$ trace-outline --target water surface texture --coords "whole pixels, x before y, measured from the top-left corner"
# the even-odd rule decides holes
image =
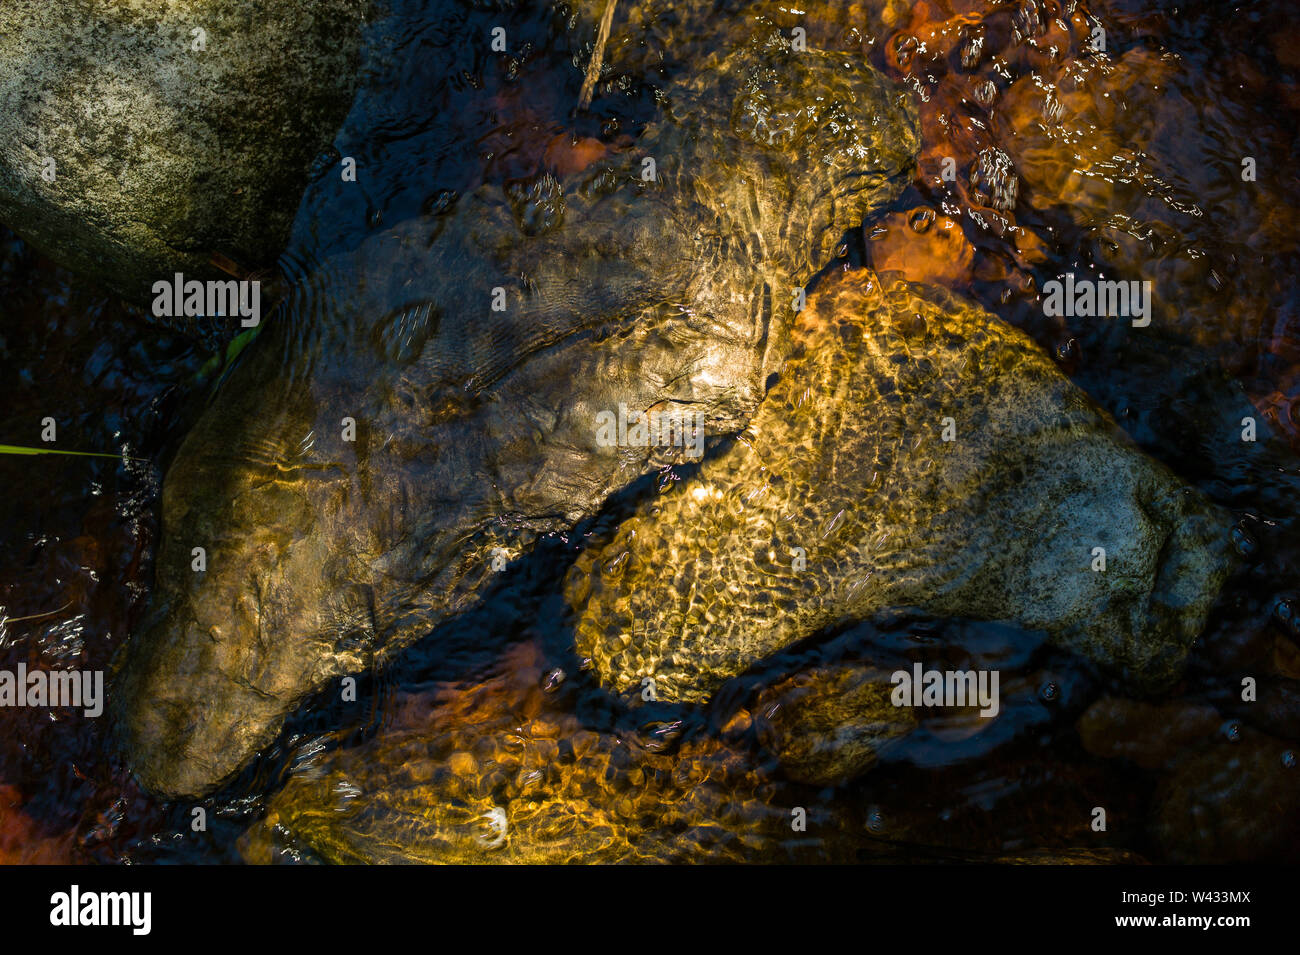
[[[331,146],[317,158],[277,269],[263,278],[263,326],[167,327],[0,228],[0,443],[39,448],[44,417],[57,420],[60,448],[114,456],[0,455],[0,669],[104,671],[106,710],[0,706],[0,861],[74,863],[1300,861],[1300,301],[1296,294],[1300,22],[1285,4],[1147,0],[881,0],[806,4],[619,0],[590,105],[578,106],[603,4],[378,1],[362,23],[356,97]],[[928,670],[997,673],[997,707],[894,705],[890,675]],[[595,413],[619,397],[661,413],[697,445],[607,448],[594,436]],[[1119,316],[1053,302],[1069,283],[1123,282],[1133,297]],[[527,325],[496,320],[487,302],[498,285],[532,303]],[[240,559],[196,578],[187,563],[197,537]],[[358,418],[358,443],[332,427]]]

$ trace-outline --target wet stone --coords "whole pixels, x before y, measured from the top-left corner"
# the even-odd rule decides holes
[[[360,0],[326,0],[308,5],[283,4],[272,17],[258,3],[176,0],[160,5],[118,5],[111,17],[88,16],[81,5],[50,0],[6,0],[0,4],[0,100],[8,104],[0,116],[0,219],[51,258],[143,306],[151,301],[153,283],[176,272],[204,281],[230,278],[211,263],[215,254],[249,271],[272,266],[284,248],[304,188],[335,155],[330,146],[355,93],[362,19],[368,5]],[[167,321],[215,341],[239,331],[183,317]],[[53,160],[52,180],[42,176],[45,160]]]
[[[865,272],[823,286],[808,302],[806,350],[790,362],[753,421],[754,438],[709,461],[676,493],[658,499],[663,512],[653,523],[640,517],[635,559],[618,579],[598,574],[605,557],[599,540],[581,554],[567,577],[579,653],[591,658],[604,686],[624,692],[652,673],[659,700],[700,702],[755,662],[840,620],[865,617],[891,606],[913,606],[932,613],[1014,621],[1146,688],[1166,687],[1176,679],[1232,565],[1228,515],[1182,484],[1165,467],[1135,451],[1110,420],[1069,382],[1037,345],[990,314],[944,291]],[[758,474],[781,475],[738,518],[728,506]],[[805,549],[805,565],[766,559],[777,526],[784,546]],[[950,441],[943,438],[944,407],[954,393],[964,401]],[[1120,573],[1096,573],[1084,558],[1097,545]],[[817,333],[855,319],[865,333],[853,336]],[[676,583],[679,563],[698,575],[689,588]],[[634,617],[632,632],[612,631],[607,621]],[[1134,600],[1149,610],[1140,622],[1131,613]],[[881,546],[863,553],[859,541],[879,541]],[[966,568],[954,582],[946,568]]]

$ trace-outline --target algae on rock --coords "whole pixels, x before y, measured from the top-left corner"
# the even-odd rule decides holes
[[[51,258],[135,302],[148,304],[153,283],[179,272],[196,279],[229,278],[212,263],[215,254],[248,271],[273,265],[284,245],[314,158],[331,143],[353,97],[362,19],[369,0],[325,0],[310,4],[262,4],[239,0],[178,0],[100,4],[54,0],[0,0],[0,201],[0,220]],[[208,320],[195,328],[213,340],[234,334]]]

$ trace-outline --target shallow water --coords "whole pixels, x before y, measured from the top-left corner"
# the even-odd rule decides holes
[[[534,789],[552,793],[595,833],[581,858],[616,859],[626,846],[658,845],[644,857],[803,860],[992,858],[1046,849],[1119,849],[1153,861],[1297,860],[1300,791],[1300,609],[1295,526],[1300,475],[1300,328],[1293,282],[1298,251],[1292,213],[1300,184],[1290,159],[1297,132],[1296,25],[1277,4],[1157,3],[813,4],[804,15],[810,44],[859,56],[916,91],[924,131],[919,176],[889,211],[848,236],[840,267],[888,269],[965,294],[1031,335],[1143,448],[1239,517],[1243,569],[1231,580],[1179,686],[1154,702],[1138,702],[1116,677],[1009,626],[902,616],[857,624],[793,647],[725,687],[710,707],[662,704],[633,711],[599,689],[575,656],[560,582],[587,535],[604,533],[683,469],[648,476],[571,534],[553,536],[509,571],[474,611],[435,630],[389,670],[362,678],[355,704],[331,690],[315,698],[240,778],[206,803],[208,830],[192,831],[192,804],[159,803],[132,784],[110,743],[107,722],[55,711],[0,710],[0,851],[6,861],[255,861],[315,859],[310,846],[245,839],[291,773],[310,780],[325,764],[373,781],[389,739],[414,740],[432,766],[453,765],[469,799],[526,801]],[[36,445],[45,414],[84,451],[124,451],[132,460],[1,456],[0,666],[103,668],[139,619],[150,587],[162,469],[214,377],[200,348],[158,329],[6,235],[0,255],[0,348],[7,379],[0,442]],[[449,193],[531,177],[549,165],[560,178],[635,135],[654,113],[653,88],[700,53],[616,20],[610,55],[618,81],[600,85],[590,111],[573,115],[591,38],[577,42],[542,13],[396,3],[368,26],[364,89],[335,147],[384,175],[340,183],[331,154],[304,199],[283,268],[286,285],[385,226],[436,212]],[[1002,671],[1002,711],[996,720],[929,716],[863,777],[835,788],[787,780],[762,744],[789,674],[848,661]],[[1064,271],[1155,282],[1159,334],[1043,314],[1043,285]],[[526,53],[500,58],[463,39],[501,21]],[[1253,412],[1280,437],[1247,449],[1231,429]],[[617,771],[609,780],[560,755],[577,749],[605,754]],[[1106,28],[1106,56],[1085,49],[1085,13]],[[809,808],[809,833],[794,838],[785,823],[790,805]],[[1258,702],[1239,699],[1244,676],[1258,680]],[[690,827],[721,818],[720,836],[702,837]],[[1241,157],[1256,159],[1258,180],[1242,182]],[[1107,808],[1106,832],[1089,827],[1096,806]]]

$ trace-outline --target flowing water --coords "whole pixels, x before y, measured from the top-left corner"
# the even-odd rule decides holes
[[[806,28],[809,45],[863,59],[912,90],[923,121],[917,178],[887,211],[850,234],[828,272],[872,268],[955,290],[1026,332],[1152,456],[1234,513],[1241,568],[1230,580],[1179,684],[1147,700],[1098,667],[1007,625],[897,615],[838,628],[764,661],[705,705],[659,703],[632,710],[599,688],[576,654],[562,581],[585,541],[613,529],[646,497],[690,475],[690,467],[669,467],[617,495],[598,516],[513,564],[474,610],[437,628],[385,671],[363,675],[353,703],[332,687],[309,701],[239,779],[205,802],[159,802],[130,780],[104,721],[57,709],[0,709],[0,861],[121,862],[402,858],[402,851],[312,832],[311,812],[279,831],[285,781],[321,815],[347,811],[350,788],[384,789],[384,807],[407,821],[394,830],[376,808],[375,837],[406,838],[422,858],[557,858],[528,846],[561,843],[560,858],[845,861],[1016,858],[1048,850],[1107,850],[1159,862],[1300,859],[1300,536],[1300,308],[1294,223],[1300,27],[1285,5],[1246,2],[921,0],[771,7]],[[4,231],[0,255],[0,357],[5,373],[0,442],[37,446],[43,417],[55,417],[63,444],[127,459],[0,455],[0,667],[104,669],[141,617],[151,586],[163,470],[221,368],[200,345],[146,324],[140,312],[81,282]],[[593,37],[542,10],[390,1],[367,25],[362,94],[303,202],[282,270],[287,285],[386,225],[429,214],[484,182],[516,189],[525,224],[554,214],[543,191],[527,193],[545,169],[560,181],[632,141],[655,113],[655,90],[707,51],[640,28],[623,0],[609,47],[610,72],[586,112],[574,110]],[[933,669],[999,669],[1003,701],[997,719],[921,713],[916,730],[888,745],[871,771],[838,787],[794,780],[771,756],[808,675],[864,664],[891,669],[918,661]],[[1156,318],[1149,336],[1093,318],[1045,315],[1044,286],[1063,273],[1152,282]],[[447,836],[506,803],[519,836],[503,849]],[[1264,448],[1224,438],[1248,414],[1277,439]],[[507,57],[469,40],[503,22],[513,40]],[[342,155],[383,173],[348,184],[332,173]],[[791,831],[791,808],[807,810],[807,831]],[[1106,831],[1092,828],[1097,806],[1106,809]],[[194,807],[206,810],[206,829],[194,831]],[[1257,699],[1243,700],[1244,678],[1255,680]]]

